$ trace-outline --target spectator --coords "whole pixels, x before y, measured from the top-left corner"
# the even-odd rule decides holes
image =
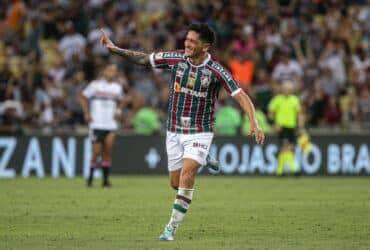
[[[94,29],[90,30],[89,34],[87,39],[90,44],[92,44],[93,50],[93,54],[98,56],[100,55],[107,56],[109,52],[108,51],[107,49],[100,45],[100,44],[99,40],[101,35],[101,30],[99,29],[103,29],[105,33],[109,35],[109,36],[112,35],[112,30],[108,27],[104,21],[103,17],[99,17],[98,21]]]
[[[139,109],[133,118],[133,122],[134,132],[139,135],[147,135],[145,136],[153,135],[158,133],[160,128],[160,124],[159,117],[157,113],[154,109],[147,107],[142,107],[144,108]]]
[[[320,82],[318,80],[314,82],[314,87],[313,85],[312,90],[305,93],[307,95],[306,99],[306,103],[308,114],[308,123],[309,127],[316,127],[322,124],[322,122],[324,115],[324,111],[326,104],[326,96],[322,89],[321,88]]]
[[[287,52],[281,52],[280,57],[280,59],[278,63],[274,68],[272,74],[272,79],[280,85],[283,81],[287,81],[288,80],[294,83],[295,84],[294,88],[297,90],[301,90],[301,85],[303,73],[302,69],[300,65],[296,60],[289,58],[289,56]]]
[[[340,85],[341,86],[345,83],[346,79],[346,71],[344,63],[345,51],[340,46],[340,45],[339,41],[333,41],[329,40],[327,43],[319,60],[319,65],[321,68],[325,68],[330,70],[331,72],[330,76],[331,75],[336,84]]]
[[[255,64],[251,57],[251,54],[245,54],[247,55],[240,54],[239,55],[237,50],[233,52],[234,56],[235,57],[231,58],[228,65],[231,70],[233,76],[244,90],[248,90],[253,78],[255,68]]]
[[[261,128],[265,134],[268,134],[272,132],[272,129],[268,121],[268,119],[264,112],[260,109],[257,106],[256,108],[256,118]],[[242,125],[242,134],[246,136],[247,135],[249,134],[250,128],[250,121],[246,115],[244,115]]]
[[[320,86],[320,88],[326,96],[338,96],[339,93],[342,87],[342,85],[337,81],[335,79],[333,75],[334,72],[329,68],[325,67],[323,67],[321,71],[321,73],[316,80]]]
[[[65,29],[66,33],[62,38],[59,43],[59,48],[60,50],[63,54],[64,60],[65,62],[69,62],[75,54],[80,60],[84,59],[84,51],[86,44],[86,38],[82,35],[76,32],[72,22],[70,21],[69,21],[65,23]]]
[[[324,119],[325,125],[332,128],[337,126],[340,125],[341,118],[341,114],[340,110],[336,97],[332,96],[330,96],[328,100],[327,104],[324,110]]]
[[[239,134],[241,123],[241,115],[239,110],[231,106],[224,106],[219,109],[216,113],[215,132],[217,135],[221,135],[234,136],[238,134]]]
[[[7,18],[6,19],[6,23],[8,26],[10,28],[15,31],[20,31],[27,10],[25,5],[23,1],[21,0],[12,0],[12,3],[9,9],[8,10]]]
[[[357,121],[359,120],[358,115],[358,104],[355,88],[353,87],[347,87],[341,96],[339,100],[339,105],[341,114],[341,121],[344,128],[353,128],[357,126],[358,128],[358,123]]]
[[[359,113],[360,119],[363,125],[366,129],[370,128],[370,92],[369,87],[364,87],[361,92],[360,97],[358,101]]]
[[[24,112],[23,107],[21,102],[15,98],[15,94],[16,90],[14,84],[9,84],[5,91],[5,101],[0,104],[0,124],[1,130],[0,128],[0,133],[15,133],[20,132],[21,128],[20,126],[22,121],[24,117]]]
[[[367,83],[367,71],[370,70],[370,60],[369,53],[367,56],[364,50],[360,47],[358,47],[355,54],[353,54],[351,59],[352,63],[351,73],[352,79],[353,84],[358,88],[360,88],[365,84]]]
[[[80,125],[84,123],[84,116],[81,107],[78,102],[79,95],[87,84],[83,71],[77,71],[75,74],[70,77],[71,78],[65,81],[66,101],[65,99],[67,109],[69,113],[68,115],[68,119],[67,123],[72,126],[74,127],[76,125]]]

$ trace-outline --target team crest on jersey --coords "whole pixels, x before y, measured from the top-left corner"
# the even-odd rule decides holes
[[[180,69],[182,69],[184,72],[188,67],[188,65],[186,63],[182,62],[178,63],[179,70]]]
[[[203,75],[201,77],[201,86],[204,88],[206,88],[210,85],[211,81],[211,76]]]
[[[212,72],[208,69],[204,68],[201,70],[202,75],[211,76]]]
[[[211,75],[212,75],[211,71],[205,68],[201,70],[202,75],[201,78],[201,84],[202,88],[207,88],[211,82]]]
[[[189,75],[186,87],[190,89],[192,89],[194,87],[196,79],[196,73],[194,72],[190,72]]]

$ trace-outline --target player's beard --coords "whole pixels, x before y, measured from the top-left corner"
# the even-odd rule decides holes
[[[201,51],[198,50],[198,51],[195,49],[185,49],[185,55],[188,59],[189,58],[193,60],[198,58],[201,57],[203,56],[201,55],[203,55]]]
[[[194,51],[195,53],[194,49],[191,49],[185,48],[185,56],[191,58],[194,56]]]

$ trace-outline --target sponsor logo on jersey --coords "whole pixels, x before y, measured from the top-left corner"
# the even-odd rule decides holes
[[[200,97],[205,98],[207,96],[207,92],[203,92],[195,91],[194,90],[183,87],[181,87],[180,92],[187,94],[188,94],[192,95],[196,97]]]
[[[183,54],[176,52],[163,52],[163,58],[182,58],[183,56]]]
[[[117,96],[117,93],[110,91],[111,92],[107,91],[103,91],[100,90],[96,91],[94,93],[95,96],[100,97],[113,98]]]
[[[232,76],[220,65],[217,63],[213,62],[211,66],[221,74],[227,81],[231,81],[232,80]]]

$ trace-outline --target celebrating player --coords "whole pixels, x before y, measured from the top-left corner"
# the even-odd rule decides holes
[[[92,142],[92,153],[89,176],[87,182],[87,186],[92,187],[94,171],[97,168],[103,168],[103,187],[109,187],[112,185],[109,181],[109,173],[111,165],[111,157],[115,136],[114,131],[118,128],[117,121],[121,114],[121,108],[123,104],[123,93],[122,86],[115,81],[117,74],[117,69],[116,65],[110,64],[104,70],[102,79],[92,81],[83,91],[80,97],[80,101],[84,114],[85,119],[89,126],[90,138]]]
[[[233,79],[230,73],[218,63],[212,59],[208,51],[215,40],[213,31],[205,24],[193,24],[189,27],[184,44],[185,51],[154,52],[150,54],[118,48],[104,33],[100,42],[112,52],[121,56],[133,63],[171,70],[172,78],[170,85],[170,90],[167,125],[166,146],[168,158],[168,167],[171,185],[177,192],[170,219],[159,239],[169,241],[174,239],[174,233],[182,221],[192,201],[194,180],[200,166],[205,165],[213,137],[214,115],[215,104],[220,88],[223,87],[240,105],[244,112],[246,112],[251,121],[251,129],[250,133],[254,135],[257,143],[263,143],[264,135],[256,120],[254,106],[247,94],[243,91]]]

